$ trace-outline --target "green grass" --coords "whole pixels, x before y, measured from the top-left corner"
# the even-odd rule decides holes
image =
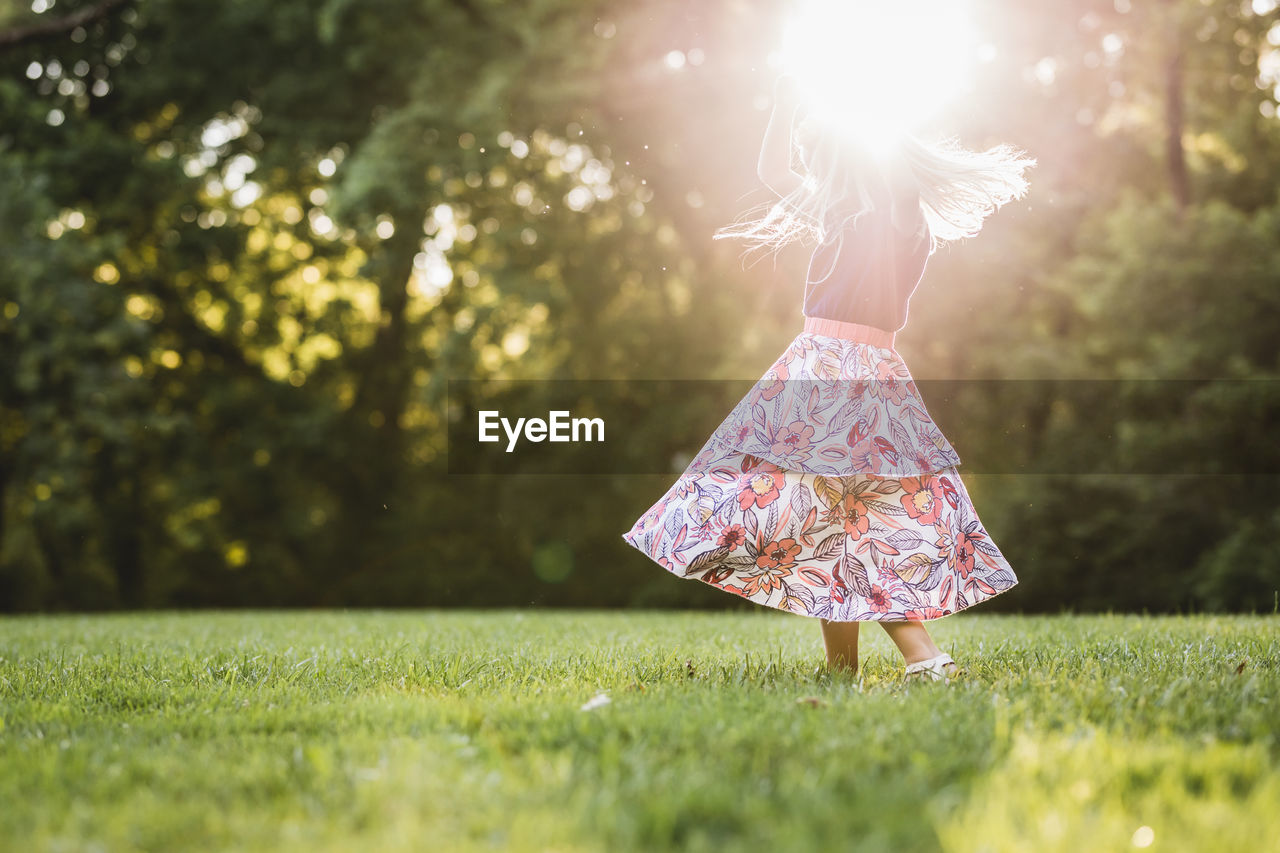
[[[905,683],[900,659],[878,626],[863,626],[862,669],[856,678],[826,672],[817,620],[764,610],[719,614],[631,611],[404,611],[234,612],[0,618],[0,850],[424,850],[611,851],[969,850],[1086,851],[1280,849],[1280,617],[999,616],[965,614],[931,623],[936,641],[970,670],[961,684]],[[601,690],[612,700],[589,711],[580,707]]]

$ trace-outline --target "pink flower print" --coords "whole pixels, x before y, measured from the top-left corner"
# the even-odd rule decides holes
[[[861,473],[879,473],[883,466],[883,460],[874,442],[869,440],[865,440],[850,448],[850,459]]]
[[[932,467],[932,463],[927,454],[923,450],[913,447],[908,458],[909,462],[917,467],[927,470],[928,468]]]
[[[935,524],[939,519],[944,503],[943,488],[938,478],[927,476],[923,478],[905,478],[900,481],[904,492],[900,502],[911,518],[918,520],[925,524]]]
[[[872,610],[883,613],[890,609],[891,604],[891,600],[885,589],[879,585],[872,585],[868,600]]]
[[[644,516],[639,528],[639,533],[645,533],[650,531],[659,526],[660,521],[665,505],[665,501],[657,505]]]
[[[717,545],[722,546],[727,546],[732,550],[739,548],[745,543],[746,537],[745,529],[740,525],[735,524],[726,528],[717,540]]]
[[[797,420],[779,430],[775,437],[770,449],[773,454],[789,461],[800,461],[809,458],[812,440],[815,430],[813,426],[802,421]]]
[[[847,399],[856,399],[863,396],[867,390],[867,382],[864,380],[857,380],[848,383],[846,387]]]
[[[768,462],[760,461],[756,466],[745,472],[739,481],[739,492],[738,501],[743,512],[751,507],[762,508],[767,506],[779,497],[785,480],[782,470]]]
[[[967,579],[974,569],[976,552],[975,542],[982,537],[962,532],[956,539],[955,547],[957,559],[956,563],[961,573],[962,578]]]
[[[760,394],[760,398],[767,401],[773,400],[785,387],[784,382],[781,378],[777,378],[768,384],[761,387]]]
[[[876,367],[875,395],[897,406],[906,398],[908,391],[906,385],[900,378],[894,367],[894,363],[888,360],[881,360]]]

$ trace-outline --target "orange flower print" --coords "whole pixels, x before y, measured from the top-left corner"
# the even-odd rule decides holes
[[[779,457],[790,460],[800,460],[807,459],[812,445],[811,439],[815,432],[813,425],[797,420],[779,430],[770,449],[772,453]]]
[[[773,569],[783,566],[788,566],[794,563],[796,557],[802,549],[795,539],[787,538],[781,540],[770,542],[762,548],[756,560],[757,567],[764,569]]]
[[[928,476],[924,478],[907,478],[900,480],[904,493],[900,502],[910,517],[923,523],[932,525],[938,521],[943,507],[943,488],[938,478]]]
[[[717,539],[717,545],[722,546],[728,546],[731,550],[739,548],[745,543],[746,537],[746,533],[743,527],[735,524],[726,528]]]
[[[960,571],[962,578],[967,579],[974,569],[976,552],[975,543],[981,537],[968,533],[962,532],[956,538],[955,546],[956,566]]]
[[[868,600],[872,610],[883,613],[890,609],[891,604],[891,600],[885,589],[878,585],[872,585]]]
[[[841,507],[841,514],[843,518],[843,525],[846,532],[857,539],[869,531],[869,509],[861,498],[853,494],[849,494],[844,497]]]
[[[785,481],[783,471],[771,463],[761,461],[758,465],[745,473],[740,479],[738,501],[741,509],[745,511],[752,507],[764,508],[778,498]]]
[[[792,574],[792,569],[786,565],[770,567],[758,574],[744,580],[743,587],[746,597],[754,596],[761,592],[770,593],[781,587],[781,583],[784,578]]]

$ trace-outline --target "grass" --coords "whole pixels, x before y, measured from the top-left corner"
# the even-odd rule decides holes
[[[960,684],[905,683],[900,659],[879,627],[863,626],[862,669],[856,678],[825,671],[817,621],[774,612],[530,611],[233,612],[11,617],[0,619],[0,850],[135,850],[896,851],[1280,850],[1280,616],[958,616],[931,623],[935,639],[970,671]]]

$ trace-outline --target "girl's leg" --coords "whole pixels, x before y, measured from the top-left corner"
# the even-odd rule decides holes
[[[826,650],[828,666],[836,670],[844,670],[852,674],[857,672],[858,664],[858,644],[860,623],[856,621],[850,622],[837,622],[820,618]]]
[[[942,653],[936,645],[921,621],[881,621],[880,624],[901,652],[907,664],[925,660],[938,656]],[[946,664],[948,670],[953,673],[959,668],[954,664]]]

